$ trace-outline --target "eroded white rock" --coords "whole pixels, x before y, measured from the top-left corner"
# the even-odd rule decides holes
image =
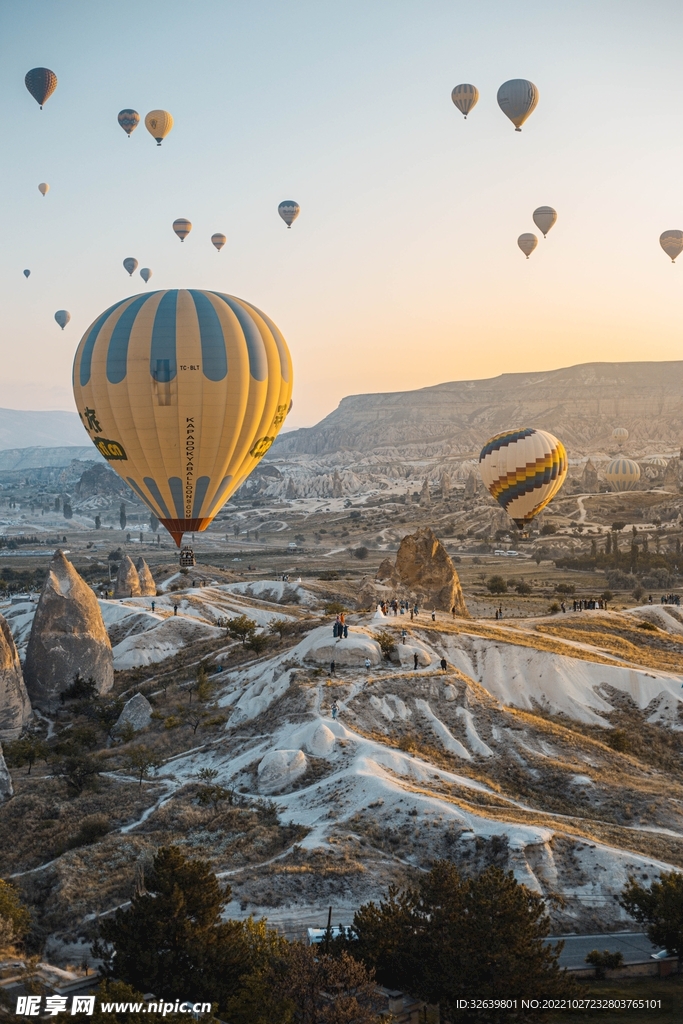
[[[304,752],[299,750],[272,750],[267,752],[259,764],[257,771],[259,792],[266,794],[274,793],[283,789],[298,779],[306,770],[308,762]]]

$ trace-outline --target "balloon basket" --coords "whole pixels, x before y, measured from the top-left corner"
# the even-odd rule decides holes
[[[180,552],[179,559],[180,570],[187,572],[188,568],[196,566],[196,561],[193,548],[189,546],[183,546]]]

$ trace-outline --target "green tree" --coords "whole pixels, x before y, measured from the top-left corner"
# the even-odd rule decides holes
[[[160,848],[155,857],[145,893],[135,895],[127,909],[121,909],[100,923],[100,939],[93,945],[93,955],[102,959],[105,974],[126,982],[142,992],[152,991],[160,998],[175,1000],[180,992],[187,1000],[216,1002],[223,1012],[247,975],[262,965],[258,959],[262,944],[245,923],[221,920],[222,911],[231,897],[230,887],[222,890],[207,860],[189,860],[178,847]]]
[[[602,952],[594,948],[585,958],[585,962],[595,967],[595,976],[597,980],[601,980],[605,978],[606,970],[613,970],[622,967],[624,960],[622,951],[612,952],[605,950]]]
[[[232,618],[227,621],[226,626],[227,634],[234,639],[240,640],[243,646],[247,646],[247,642],[257,629],[257,623],[244,614]]]
[[[14,741],[4,745],[4,756],[9,767],[21,767],[28,765],[27,774],[30,774],[34,763],[38,760],[47,760],[49,747],[41,738],[32,734],[27,734]]]
[[[372,634],[373,638],[379,645],[382,651],[383,656],[388,660],[390,659],[392,654],[396,649],[396,645],[395,638],[392,633],[387,630],[382,630]]]
[[[3,932],[4,940],[8,944],[12,941],[21,939],[28,932],[31,921],[29,911],[22,904],[17,890],[14,885],[9,882],[0,879],[0,928],[4,924]]]
[[[500,595],[507,592],[507,583],[503,577],[499,575],[492,575],[486,582],[487,588],[492,595]]]
[[[137,746],[127,753],[125,760],[125,769],[136,777],[140,788],[143,780],[150,778],[152,774],[156,774],[163,762],[160,758],[144,746]]]
[[[98,985],[94,1012],[90,1014],[81,1013],[68,1017],[75,1024],[154,1024],[161,1021],[173,1024],[187,1024],[191,1017],[186,1013],[164,1013],[162,1009],[156,1012],[149,1009],[142,993],[124,982],[107,979]],[[201,1015],[202,1024],[212,1024],[215,1020],[212,1014]],[[136,1010],[127,1009],[130,1005],[140,1007]]]
[[[643,886],[631,875],[621,895],[620,904],[638,923],[646,925],[647,934],[653,944],[666,949],[678,957],[679,971],[683,962],[683,875],[677,872],[662,872],[658,881],[653,882],[649,888]]]
[[[80,795],[86,788],[91,789],[95,787],[97,778],[101,772],[102,768],[100,762],[87,754],[68,754],[64,756],[55,758],[51,763],[51,772],[53,777],[62,779],[66,784],[68,789],[72,795]]]
[[[286,618],[279,618],[269,621],[268,630],[271,634],[277,634],[281,640],[289,633],[293,631],[293,627],[296,628],[296,623]]]

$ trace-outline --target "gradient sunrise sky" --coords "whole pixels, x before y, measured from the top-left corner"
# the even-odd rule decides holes
[[[1,80],[3,117],[0,407],[73,409],[70,380],[73,352],[88,324],[112,302],[146,288],[137,275],[131,280],[120,264],[129,255],[155,272],[148,288],[202,287],[231,292],[267,311],[287,337],[295,364],[294,408],[287,428],[315,423],[348,394],[406,389],[512,371],[542,370],[589,360],[678,359],[683,351],[683,266],[672,266],[658,245],[662,230],[683,227],[683,118],[680,64],[683,6],[674,0],[526,0],[481,0],[473,5],[444,0],[300,0],[296,3],[255,0],[99,0],[4,0],[0,5]],[[498,85],[518,76],[535,82],[541,101],[520,135],[495,103]],[[141,124],[129,141],[115,119],[122,107],[170,109],[176,126],[159,149]],[[527,262],[515,244],[519,234],[534,229],[532,210],[545,203],[556,208],[559,222]],[[54,69],[60,85],[41,113],[23,85],[26,70],[41,65]],[[450,101],[451,88],[468,81],[480,88],[479,104],[465,122]],[[298,200],[303,211],[290,232],[276,214],[280,199]],[[190,218],[194,230],[182,246],[170,228],[176,217]],[[62,334],[52,317],[58,308],[70,309],[72,321]],[[209,241],[216,230],[229,238],[219,255]],[[46,199],[36,189],[42,180],[52,187]]]

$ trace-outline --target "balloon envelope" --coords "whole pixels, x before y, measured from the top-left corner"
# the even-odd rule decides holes
[[[140,275],[145,283],[147,283],[153,274],[152,270],[149,268],[142,268],[140,271]]]
[[[23,275],[27,278],[30,277],[31,272],[30,269],[26,269],[23,271]]]
[[[123,260],[123,266],[130,276],[132,276],[133,272],[137,269],[138,265],[138,260],[132,257],[128,257]]]
[[[54,319],[61,328],[63,330],[70,320],[72,315],[66,310],[58,310],[54,315]]]
[[[520,528],[546,507],[561,487],[566,477],[568,464],[566,452],[562,443],[548,432],[531,428],[524,428],[499,434],[489,440],[480,453],[479,466],[482,479],[489,491]]]
[[[137,127],[140,121],[140,116],[138,112],[129,108],[125,108],[119,112],[117,120],[119,124],[129,137],[131,134]]]
[[[605,472],[605,476],[612,489],[618,492],[631,490],[635,487],[640,478],[640,467],[635,461],[623,458],[611,460]]]
[[[627,429],[622,427],[618,427],[613,430],[612,435],[613,438],[621,442],[623,442],[628,439],[629,433]]]
[[[211,242],[219,252],[225,244],[227,239],[225,235],[220,233],[216,233],[211,236]]]
[[[300,205],[294,201],[283,201],[278,206],[278,212],[280,216],[286,224],[289,229],[300,213]]]
[[[58,80],[54,72],[46,68],[38,67],[30,70],[25,77],[25,85],[29,92],[38,103],[41,109],[43,105],[56,89]]]
[[[79,415],[95,446],[170,532],[179,547],[184,532],[203,531],[268,450],[282,426],[290,404],[293,376],[289,350],[276,325],[263,313],[244,300],[222,293],[194,289],[158,291],[133,296],[111,306],[87,329],[77,349],[74,365],[74,394]]]
[[[168,111],[162,110],[153,110],[148,113],[145,118],[145,126],[160,147],[163,140],[170,132],[173,127],[174,121],[172,116]]]
[[[539,95],[536,86],[529,81],[520,79],[506,81],[500,87],[497,94],[497,100],[500,108],[513,123],[516,131],[521,131],[521,126],[534,110],[538,102]]]
[[[192,223],[185,218],[178,218],[173,223],[173,230],[180,239],[182,243],[187,236],[188,236],[192,228]]]
[[[672,264],[683,249],[683,231],[676,229],[671,229],[662,233],[660,237],[660,244],[665,253],[671,258]]]
[[[530,255],[535,249],[538,243],[537,237],[532,233],[524,233],[518,237],[517,244],[528,260]]]
[[[38,185],[38,188],[41,194],[44,196],[46,195],[50,188],[48,183],[43,182]]]
[[[557,214],[555,210],[548,206],[542,206],[533,211],[533,220],[537,227],[542,233],[545,238],[548,232],[554,225],[557,219]]]
[[[468,114],[478,101],[479,97],[479,93],[477,88],[470,84],[460,84],[453,89],[451,95],[452,101],[458,110],[463,114],[466,120]]]

